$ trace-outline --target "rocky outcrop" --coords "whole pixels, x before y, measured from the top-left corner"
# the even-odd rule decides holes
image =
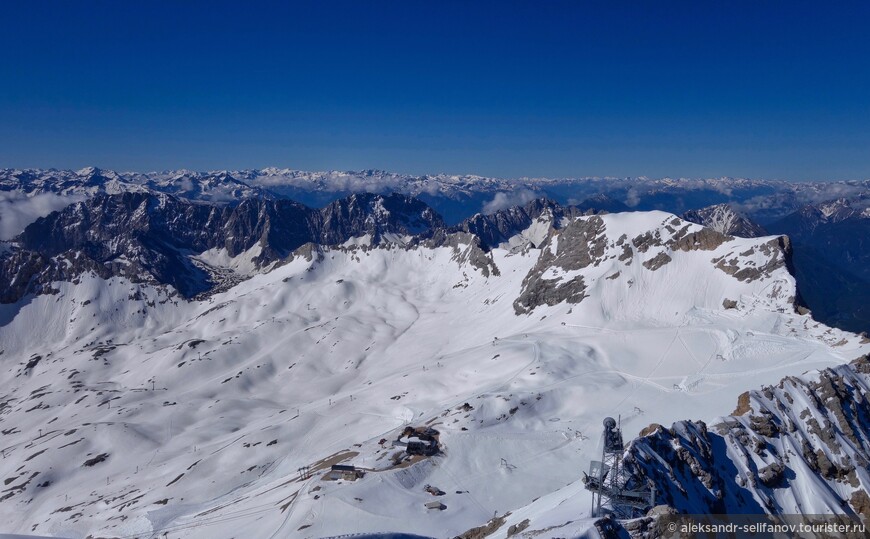
[[[789,264],[791,256],[791,247],[788,237],[779,236],[758,246],[743,252],[737,253],[733,252],[711,260],[717,268],[741,281],[749,282],[768,277],[775,271]],[[763,261],[760,265],[755,260],[760,252]]]
[[[714,250],[726,242],[733,238],[711,229],[695,227],[675,217],[662,224],[662,228],[642,233],[632,239],[631,243],[638,252],[645,253],[654,247],[666,247],[674,251],[682,251],[687,252],[701,250],[709,251]],[[667,236],[662,235],[667,232]]]
[[[453,253],[452,259],[460,265],[469,265],[478,270],[485,277],[501,275],[499,270],[490,254],[482,248],[480,239],[475,234],[460,232],[449,233],[444,230],[437,230],[432,237],[426,240],[413,242],[408,248],[412,248],[418,244],[431,248],[448,247],[452,249]]]
[[[664,252],[660,252],[654,257],[642,263],[642,265],[648,269],[654,271],[672,261],[672,258],[668,254]]]
[[[516,314],[528,313],[539,305],[555,305],[562,302],[578,303],[586,297],[586,286],[583,275],[564,275],[599,263],[604,254],[607,243],[604,220],[597,216],[574,221],[549,239],[543,246],[538,261],[523,281],[520,296],[513,302]]]
[[[627,447],[625,462],[629,469],[652,480],[661,496],[659,501],[682,513],[698,514],[742,512],[771,514],[788,513],[804,508],[809,513],[829,513],[866,516],[869,506],[866,496],[870,483],[870,359],[865,355],[850,364],[822,371],[809,378],[787,377],[778,384],[741,395],[735,415],[728,416],[710,427],[699,421],[680,421],[668,429],[658,426],[646,430]]]

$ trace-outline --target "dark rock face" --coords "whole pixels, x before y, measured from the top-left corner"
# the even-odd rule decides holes
[[[169,284],[185,295],[193,295],[208,287],[208,274],[192,264],[184,251],[201,252],[213,246],[219,221],[210,217],[221,210],[214,207],[186,203],[165,195],[157,196],[144,193],[124,193],[120,195],[100,195],[85,202],[73,204],[60,212],[56,212],[31,224],[17,239],[22,248],[47,257],[55,257],[67,252],[76,263],[71,270],[80,274],[85,270],[84,265],[102,265],[112,275],[122,275],[138,280]]]
[[[111,241],[117,243],[151,235],[186,244],[195,244],[210,235],[200,226],[193,228],[194,224],[201,224],[207,220],[212,207],[185,203],[168,196],[157,196],[144,193],[124,193],[119,195],[100,195],[89,201],[74,204],[59,212],[54,213],[33,223],[16,239],[24,247],[52,256],[72,248],[81,249],[96,257],[103,257],[116,248],[105,244]]]
[[[524,205],[504,210],[500,210],[490,215],[477,214],[452,227],[450,231],[458,231],[471,233],[480,238],[482,248],[489,250],[508,240],[515,235],[529,228],[535,220],[549,221],[553,228],[559,228],[564,218],[573,218],[582,215],[581,211],[573,207],[564,207],[548,199],[540,198],[531,201]]]
[[[14,249],[0,257],[0,303],[13,303],[28,293],[43,294],[56,293],[50,283],[60,281],[74,281],[81,273],[91,272],[104,278],[111,276],[110,270],[89,258],[73,252],[66,252],[54,257],[49,257],[36,252],[18,249]]]
[[[415,235],[446,226],[440,216],[431,208],[421,201],[405,195],[393,194],[387,196],[371,194],[357,194],[331,203],[319,211],[318,233],[317,242],[326,245],[340,244],[351,237],[367,234],[371,236],[373,243],[379,243],[388,232],[405,235]]]
[[[294,250],[311,239],[311,231],[315,228],[318,221],[314,211],[303,205],[287,200],[274,201],[258,199],[249,199],[234,207],[226,207],[206,223],[216,227],[209,236],[209,240],[190,250],[197,252],[212,248],[226,248],[229,256],[236,256],[250,249],[258,243],[261,247],[261,253],[254,259],[261,267],[286,256]]]
[[[652,271],[656,270],[670,262],[671,262],[672,258],[668,254],[664,252],[659,252],[656,256],[649,260],[643,262],[643,266]]]
[[[43,293],[48,282],[70,280],[89,270],[103,277],[121,275],[134,281],[170,285],[187,298],[212,289],[219,281],[207,265],[191,258],[210,249],[224,249],[231,258],[258,246],[260,250],[251,253],[253,262],[260,268],[290,256],[293,251],[310,242],[322,245],[340,244],[351,238],[369,234],[373,242],[381,242],[387,234],[405,236],[443,228],[443,222],[433,210],[420,201],[401,195],[354,195],[317,210],[292,201],[249,198],[234,206],[219,206],[194,203],[168,195],[145,192],[125,192],[115,195],[100,194],[39,219],[27,227],[16,239],[16,245],[0,255],[0,284],[4,285],[0,301],[14,302],[28,293]]]
[[[664,503],[682,513],[758,513],[775,514],[793,511],[793,507],[819,507],[818,500],[805,497],[824,493],[833,513],[852,515],[866,514],[869,507],[866,496],[854,495],[853,491],[866,493],[870,487],[867,471],[870,460],[870,360],[865,356],[847,365],[821,371],[816,379],[785,378],[779,384],[742,394],[735,414],[709,429],[702,422],[680,421],[670,429],[648,428],[627,447],[625,465],[653,480],[661,497],[656,503]],[[804,485],[798,489],[791,489],[794,480]]]

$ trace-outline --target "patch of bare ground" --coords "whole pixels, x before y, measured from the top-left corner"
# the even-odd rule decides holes
[[[750,395],[748,391],[739,395],[738,399],[737,406],[731,415],[736,416],[741,416],[750,411]]]
[[[473,528],[455,537],[454,539],[484,539],[497,531],[504,524],[506,519],[511,513],[509,512],[504,515],[495,517],[482,526]]]
[[[310,466],[310,473],[314,473],[326,469],[331,468],[331,466],[353,458],[359,455],[359,452],[347,450],[345,450],[334,454],[314,463]]]

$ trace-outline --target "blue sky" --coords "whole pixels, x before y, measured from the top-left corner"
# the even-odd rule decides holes
[[[499,176],[742,176],[796,180],[870,178],[870,3],[778,2],[336,2],[131,2],[6,2],[0,12],[0,167],[78,167],[89,165],[125,170],[212,169],[274,166],[307,169],[382,169],[412,173],[475,173]]]

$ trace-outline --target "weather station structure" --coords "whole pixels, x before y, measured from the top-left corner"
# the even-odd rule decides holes
[[[655,505],[655,486],[644,477],[627,470],[623,463],[624,445],[620,424],[610,416],[603,421],[604,429],[602,440],[602,460],[590,462],[589,474],[584,473],[583,483],[586,489],[592,492],[592,516],[603,516],[608,513],[619,519],[628,519],[642,516],[647,510]]]

